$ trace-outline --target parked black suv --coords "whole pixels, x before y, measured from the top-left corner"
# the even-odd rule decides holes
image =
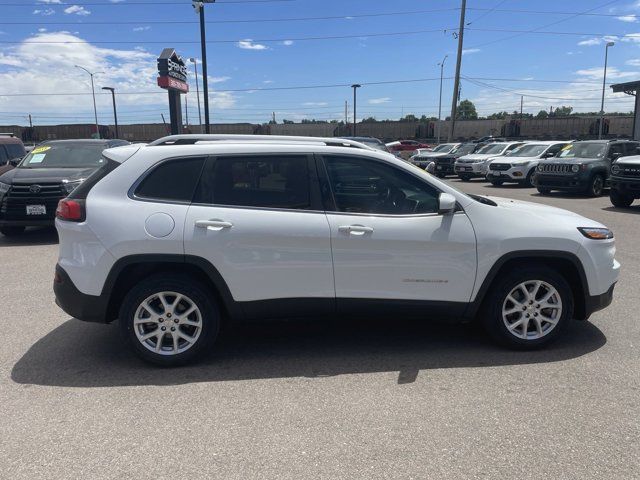
[[[611,169],[610,186],[610,199],[612,204],[617,207],[628,207],[632,204],[634,200],[640,198],[640,156],[630,156],[614,162]]]
[[[104,160],[101,154],[104,149],[130,144],[122,140],[60,140],[44,142],[33,149],[15,168],[0,175],[0,233],[8,236],[22,233],[26,226],[53,226],[56,208],[59,200],[65,197],[92,173],[103,164]]]
[[[600,196],[608,183],[612,162],[621,157],[635,155],[640,142],[624,140],[591,140],[575,142],[567,146],[552,160],[540,161],[535,174],[534,183],[541,194],[546,194],[553,190],[580,192],[590,196]]]
[[[455,175],[454,166],[456,159],[462,156],[474,153],[478,149],[483,147],[485,144],[473,142],[461,144],[449,153],[440,157],[434,158],[432,160],[435,164],[435,175],[438,177],[443,178],[449,175]]]

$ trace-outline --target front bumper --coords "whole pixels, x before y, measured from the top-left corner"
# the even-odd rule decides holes
[[[633,178],[612,176],[610,180],[610,185],[612,190],[615,190],[626,195],[632,196],[635,198],[640,198],[640,178]]]
[[[611,304],[613,299],[613,294],[615,286],[615,282],[607,291],[599,295],[591,296],[587,296],[585,299],[585,319],[587,319],[594,313],[605,308]]]
[[[107,316],[108,306],[108,299],[106,295],[95,296],[85,294],[79,291],[66,272],[60,265],[56,265],[55,270],[55,275],[53,287],[56,299],[56,304],[69,315],[73,317],[84,321],[91,322],[106,323],[108,320]]]
[[[461,175],[480,177],[484,177],[487,173],[487,169],[486,165],[479,163],[464,164],[456,163],[454,166],[454,170],[456,174]]]
[[[587,188],[588,182],[588,178],[580,175],[553,175],[543,174],[536,172],[534,176],[534,183],[536,186],[543,187],[555,190],[572,191],[581,191]]]
[[[525,166],[519,167],[512,167],[507,170],[493,170],[489,169],[486,176],[488,180],[499,179],[504,181],[519,182],[524,181],[527,177],[529,167]]]

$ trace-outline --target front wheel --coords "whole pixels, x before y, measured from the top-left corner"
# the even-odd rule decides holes
[[[471,177],[467,175],[459,175],[459,177],[463,182],[467,182],[470,181]]]
[[[120,325],[122,333],[135,353],[144,360],[163,366],[175,366],[187,363],[199,355],[214,342],[219,330],[220,318],[218,307],[211,301],[211,296],[203,286],[186,276],[166,274],[154,276],[142,281],[125,296],[120,312]]]
[[[531,170],[527,175],[524,181],[523,182],[523,186],[528,187],[535,187],[533,178],[534,176],[534,170]]]
[[[549,194],[552,191],[548,188],[539,186],[538,185],[537,190],[540,194],[545,195]]]
[[[616,190],[612,189],[610,192],[610,200],[612,204],[616,207],[620,208],[624,208],[628,207],[632,204],[634,200],[634,196],[625,195]]]
[[[0,229],[0,233],[8,237],[21,235],[25,230],[25,226],[7,226],[5,227],[1,227]]]
[[[491,180],[491,184],[494,186],[501,186],[503,183],[503,181],[501,180]]]
[[[602,195],[604,188],[605,180],[603,176],[599,174],[595,174],[590,180],[588,184],[586,192],[588,196],[594,197],[598,197]]]
[[[571,289],[564,277],[551,268],[541,267],[527,267],[507,274],[493,285],[487,299],[483,320],[485,328],[492,337],[501,343],[512,348],[523,349],[539,347],[548,343],[557,337],[573,315],[573,297]]]

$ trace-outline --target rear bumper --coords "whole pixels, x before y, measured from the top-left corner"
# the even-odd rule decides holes
[[[60,265],[56,265],[54,282],[53,287],[56,299],[56,304],[69,315],[73,317],[85,321],[90,322],[107,323],[107,319],[108,299],[106,295],[95,296],[86,294],[80,292],[72,281],[67,273]]]
[[[614,282],[609,289],[609,290],[599,295],[591,296],[587,296],[585,300],[585,319],[587,319],[594,313],[605,308],[611,304],[613,299],[613,293],[615,286]]]

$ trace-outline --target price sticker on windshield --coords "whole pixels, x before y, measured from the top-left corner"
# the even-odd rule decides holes
[[[36,153],[38,154],[33,154],[31,158],[28,162],[30,164],[42,163],[46,155],[45,153]]]
[[[35,148],[31,153],[34,154],[36,154],[48,151],[50,148],[51,150],[51,146],[43,146]]]

